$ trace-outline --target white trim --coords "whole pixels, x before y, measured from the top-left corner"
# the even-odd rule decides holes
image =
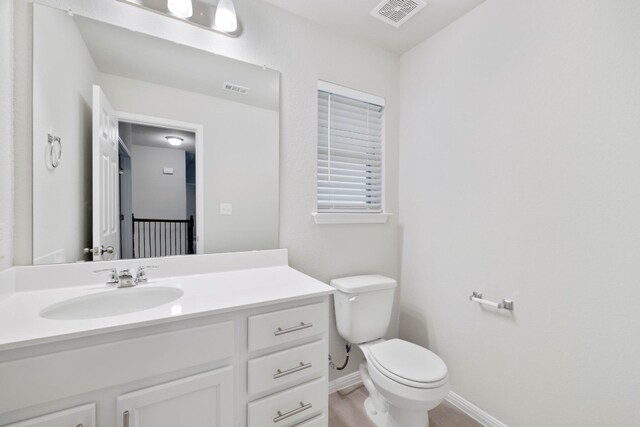
[[[392,214],[386,213],[323,213],[313,212],[312,215],[316,224],[379,224],[386,223]]]
[[[331,93],[350,98],[354,98],[361,101],[384,107],[385,105],[385,99],[382,97],[342,86],[321,80],[318,80],[318,90]]]
[[[489,414],[478,407],[452,391],[450,391],[446,399],[451,404],[456,407],[467,415],[483,425],[487,427],[508,427],[508,426]]]
[[[196,166],[196,234],[195,238],[196,242],[196,254],[204,254],[204,164],[204,134],[204,125],[168,119],[118,111],[116,113],[118,121],[124,121],[129,123],[133,123],[158,127],[162,127],[192,132],[196,133],[195,134]]]
[[[362,382],[359,371],[346,375],[329,382],[328,393],[330,394],[346,388],[354,386],[359,384]]]

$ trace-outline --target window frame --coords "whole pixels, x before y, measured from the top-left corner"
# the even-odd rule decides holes
[[[386,211],[386,110],[385,99],[382,97],[321,80],[318,80],[316,91],[316,186],[316,211],[311,214],[316,224],[375,224],[386,223],[391,214]],[[355,211],[335,212],[324,212],[318,210],[318,126],[319,112],[317,108],[320,91],[327,92],[359,101],[377,105],[383,107],[382,118],[381,145],[381,158],[382,164],[380,176],[381,180],[381,212],[359,212]]]

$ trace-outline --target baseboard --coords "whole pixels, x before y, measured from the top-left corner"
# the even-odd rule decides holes
[[[333,393],[335,392],[361,383],[361,379],[359,371],[341,377],[329,382],[329,394]]]
[[[473,404],[454,392],[450,391],[446,399],[450,403],[467,415],[486,427],[508,427],[506,424],[500,421],[480,408]],[[360,384],[361,380],[360,374],[357,370],[356,372],[346,375],[329,382],[329,394]]]
[[[454,392],[450,391],[448,396],[446,399],[447,401],[478,422],[487,427],[508,427],[508,426],[462,397]]]

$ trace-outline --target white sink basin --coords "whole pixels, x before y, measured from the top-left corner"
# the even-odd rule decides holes
[[[184,293],[181,289],[164,287],[135,287],[133,288],[122,288],[74,298],[57,303],[45,308],[40,312],[40,316],[48,319],[69,320],[90,319],[115,316],[145,310],[172,302],[181,297]]]

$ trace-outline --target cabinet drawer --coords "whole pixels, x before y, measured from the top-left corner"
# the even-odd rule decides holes
[[[326,379],[322,378],[248,404],[248,427],[265,427],[269,426],[286,427],[294,425],[326,411],[328,398],[328,387]]]
[[[248,324],[248,342],[249,350],[253,351],[269,347],[322,333],[326,331],[328,319],[327,309],[325,303],[318,303],[310,305],[253,316],[249,317]]]
[[[8,425],[4,427],[66,427],[70,426],[95,427],[95,403],[88,404],[68,409],[31,419]]]
[[[295,425],[294,427],[327,427],[328,423],[328,419],[325,413],[310,420]]]
[[[322,340],[314,343],[305,345],[248,361],[248,386],[249,394],[256,394],[278,386],[290,384],[298,380],[320,376],[326,363],[326,341]]]

